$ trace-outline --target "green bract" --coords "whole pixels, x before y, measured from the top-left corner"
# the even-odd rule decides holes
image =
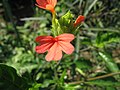
[[[55,19],[57,18],[53,16],[52,25],[52,32],[54,36],[61,35],[59,34],[66,33],[75,33],[76,29],[73,24],[73,18],[74,18],[73,14],[69,11],[59,19]]]

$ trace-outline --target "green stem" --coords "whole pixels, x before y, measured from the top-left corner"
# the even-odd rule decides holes
[[[56,31],[55,33],[56,27],[56,21],[55,20],[56,16],[54,12],[52,15],[53,16],[52,21],[52,32],[54,36],[57,36]]]
[[[54,73],[54,79],[56,82],[57,85],[59,83],[58,79],[59,81],[57,70],[57,68],[60,62],[56,63],[58,62],[54,62],[52,63],[51,64],[51,68],[53,69]]]
[[[51,14],[53,15],[52,22],[52,32],[54,36],[55,37],[59,35],[60,33],[60,31],[58,29],[58,20],[56,18],[56,13],[55,12]]]
[[[79,56],[80,45],[79,32],[78,33],[76,37],[76,41],[75,48],[75,57],[74,61],[78,60]]]
[[[54,73],[56,82],[58,79],[57,68],[54,68]]]

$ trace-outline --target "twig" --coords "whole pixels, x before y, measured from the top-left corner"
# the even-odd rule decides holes
[[[78,84],[83,83],[89,81],[100,79],[112,76],[120,74],[120,72],[115,72],[117,73],[112,73],[104,75],[91,78],[86,79],[86,81],[83,81],[71,82],[67,84]]]

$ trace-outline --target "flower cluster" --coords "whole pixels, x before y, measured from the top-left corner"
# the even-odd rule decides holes
[[[40,8],[48,10],[52,13],[53,16],[52,21],[52,29],[51,31],[53,36],[39,36],[36,38],[36,42],[40,43],[38,47],[37,45],[35,49],[37,53],[43,53],[48,52],[45,58],[48,61],[52,61],[52,60],[56,61],[61,60],[62,56],[62,52],[66,53],[67,54],[72,54],[74,50],[74,46],[70,43],[75,37],[74,35],[77,28],[81,23],[83,20],[84,22],[85,17],[81,15],[79,16],[78,17],[74,22],[73,19],[73,15],[69,12],[68,12],[64,15],[58,20],[57,18],[56,20],[56,16],[55,7],[57,3],[57,0],[36,0],[37,4],[35,5],[38,6]]]

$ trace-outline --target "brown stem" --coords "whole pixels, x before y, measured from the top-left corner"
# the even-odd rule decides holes
[[[115,72],[117,73],[112,73],[100,76],[95,77],[93,78],[89,78],[85,81],[80,81],[68,83],[69,84],[78,84],[86,82],[86,81],[90,81],[99,79],[108,77],[120,74],[120,72]]]

